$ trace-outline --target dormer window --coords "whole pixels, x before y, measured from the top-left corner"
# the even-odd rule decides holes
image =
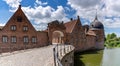
[[[11,25],[11,30],[14,31],[16,30],[16,25]]]
[[[17,22],[22,22],[22,17],[21,16],[17,16]]]

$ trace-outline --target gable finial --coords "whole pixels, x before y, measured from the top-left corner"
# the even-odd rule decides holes
[[[19,8],[21,8],[21,5],[19,5]]]
[[[78,20],[80,19],[79,15],[77,16]]]

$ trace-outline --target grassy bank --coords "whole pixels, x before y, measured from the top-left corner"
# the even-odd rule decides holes
[[[78,53],[75,53],[75,56],[74,63],[75,61],[74,66],[100,66],[101,64],[103,52],[102,50],[91,50],[89,51],[82,52]]]

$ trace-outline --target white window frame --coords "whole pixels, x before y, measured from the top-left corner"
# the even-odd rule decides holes
[[[26,43],[30,42],[29,41],[29,40],[28,36],[24,36],[23,38],[23,42]]]
[[[3,43],[7,43],[8,41],[8,37],[6,36],[2,36],[2,41]]]
[[[23,29],[23,31],[28,31],[28,26],[24,26]]]
[[[37,43],[37,38],[36,37],[32,37],[32,43]]]
[[[11,25],[11,30],[14,31],[16,30],[16,25]]]
[[[17,37],[16,36],[12,36],[11,38],[11,42],[14,43],[18,42],[17,41]]]

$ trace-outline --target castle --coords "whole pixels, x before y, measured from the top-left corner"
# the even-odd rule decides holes
[[[70,44],[74,46],[75,47],[75,51],[82,51],[90,49],[103,49],[104,47],[104,36],[105,38],[104,31],[104,27],[102,23],[98,21],[97,16],[96,16],[94,20],[90,25],[91,26],[87,25],[82,26],[79,16],[78,17],[76,20],[71,19],[69,22],[63,23],[65,22],[60,22],[56,20],[49,23],[47,29],[44,31],[36,31],[34,27],[32,25],[28,19],[25,15],[21,8],[21,5],[19,5],[19,8],[17,10],[9,20],[5,26],[0,26],[0,52],[6,52],[20,50],[32,48],[41,47],[50,45],[55,44]]]

